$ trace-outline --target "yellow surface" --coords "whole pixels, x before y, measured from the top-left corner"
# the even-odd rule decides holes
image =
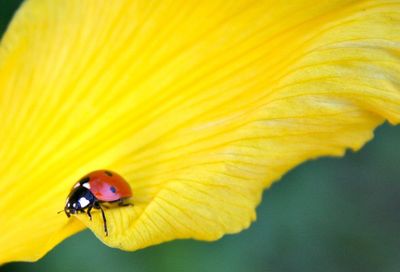
[[[132,250],[178,238],[214,240],[227,233],[236,233],[249,226],[256,217],[255,210],[263,191],[287,171],[305,160],[327,155],[342,156],[347,148],[357,150],[373,136],[372,130],[386,119],[394,124],[400,121],[400,1],[299,1],[189,1],[169,1],[29,0],[18,12],[2,41],[0,49],[0,234],[0,263],[16,260],[36,260],[62,240],[87,226],[107,245]],[[133,188],[135,206],[106,210],[110,236],[104,237],[100,212],[94,212],[92,223],[85,215],[70,219],[56,212],[63,208],[69,189],[78,178],[94,169],[112,169],[126,177]]]

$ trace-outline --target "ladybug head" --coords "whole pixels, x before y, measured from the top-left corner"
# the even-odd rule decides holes
[[[83,212],[83,210],[93,205],[95,201],[95,197],[94,196],[90,191],[90,190],[82,186],[78,186],[71,191],[67,199],[66,204],[64,208],[64,211],[69,218],[71,214],[75,214],[79,212]]]

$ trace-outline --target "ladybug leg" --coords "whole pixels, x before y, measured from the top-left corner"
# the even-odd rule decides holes
[[[107,237],[108,235],[107,222],[105,214],[103,209],[99,203],[97,201],[94,205],[96,206],[94,207],[101,210],[104,226],[104,230]]]
[[[123,207],[128,206],[134,206],[133,204],[129,202],[125,202],[125,199],[122,199],[118,200],[118,205]]]
[[[100,209],[102,214],[104,225],[104,230],[107,237],[108,235],[107,222],[104,211],[100,205],[99,207]]]
[[[90,206],[89,207],[87,211],[87,215],[89,216],[91,222],[92,220],[91,211],[93,207],[92,205]]]

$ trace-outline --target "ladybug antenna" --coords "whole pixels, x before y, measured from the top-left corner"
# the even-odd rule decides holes
[[[59,214],[62,212],[64,212],[64,210],[61,210],[56,213]]]

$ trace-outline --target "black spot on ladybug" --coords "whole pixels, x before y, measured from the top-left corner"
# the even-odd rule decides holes
[[[113,175],[110,171],[104,171],[106,175],[110,176],[114,176]]]
[[[113,186],[111,186],[110,189],[112,193],[116,193],[116,188]]]
[[[79,182],[79,184],[83,184],[89,182],[90,178],[89,177],[86,177],[82,178]]]

